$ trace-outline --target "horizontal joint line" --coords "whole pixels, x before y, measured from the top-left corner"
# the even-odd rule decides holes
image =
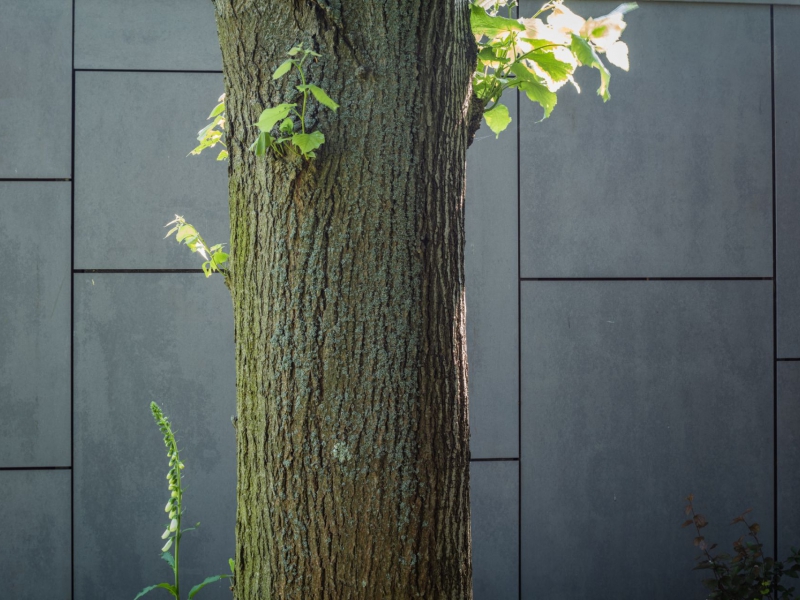
[[[222,70],[183,70],[177,69],[173,70],[167,69],[114,69],[92,68],[75,68],[74,72],[105,72],[114,73],[118,72],[127,73],[176,73],[199,74],[222,74]]]
[[[600,277],[582,277],[546,278],[521,277],[519,281],[536,281],[553,282],[566,281],[564,282],[581,281],[772,281],[773,277],[610,277],[606,278]]]
[[[203,269],[73,269],[73,274],[112,274],[141,273],[203,273]]]
[[[0,467],[0,471],[23,471],[46,470],[70,470],[73,468],[70,466],[32,466],[28,467]]]

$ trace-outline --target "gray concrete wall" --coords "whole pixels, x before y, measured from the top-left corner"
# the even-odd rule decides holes
[[[704,597],[692,569],[691,535],[681,528],[683,497],[692,491],[712,522],[711,535],[724,544],[738,536],[725,523],[751,505],[770,548],[800,543],[798,424],[800,420],[800,235],[800,45],[800,6],[793,0],[782,5],[648,2],[629,16],[632,71],[612,78],[612,101],[605,105],[594,95],[595,73],[580,78],[584,94],[565,90],[551,119],[543,123],[528,100],[507,99],[515,122],[499,140],[482,130],[468,156],[467,285],[472,441],[472,492],[475,593],[476,599],[666,599]],[[6,117],[0,124],[0,253],[9,264],[0,291],[0,598],[127,598],[169,574],[159,556],[165,456],[147,404],[158,400],[174,420],[185,452],[190,517],[202,527],[186,541],[185,574],[191,581],[224,570],[234,545],[235,441],[229,419],[235,404],[231,304],[219,278],[207,282],[186,249],[160,239],[161,226],[177,211],[216,241],[227,238],[226,170],[210,156],[185,158],[205,115],[223,89],[211,4],[200,0],[0,0],[0,103]],[[599,15],[615,5],[607,2],[575,2],[580,13]],[[204,591],[206,599],[230,597],[222,586]],[[209,369],[208,349],[223,357]]]

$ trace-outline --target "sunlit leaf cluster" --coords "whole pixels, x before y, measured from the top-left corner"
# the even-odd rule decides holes
[[[225,263],[229,260],[229,254],[223,251],[224,244],[217,244],[209,247],[194,226],[188,224],[182,216],[175,215],[175,219],[165,225],[165,227],[174,226],[167,232],[165,239],[174,233],[176,237],[176,242],[185,244],[193,253],[198,253],[206,259],[201,265],[206,277],[210,277],[213,272],[221,272],[224,276],[226,273]]]
[[[557,102],[556,92],[568,82],[580,91],[573,75],[578,67],[587,66],[598,70],[600,75],[598,93],[605,101],[609,99],[610,71],[601,57],[627,72],[629,66],[627,45],[620,38],[626,26],[624,15],[638,6],[634,3],[624,4],[605,16],[585,19],[572,12],[559,1],[545,3],[532,17],[514,19],[503,16],[501,12],[515,8],[518,4],[512,0],[473,0],[471,7],[471,27],[479,48],[478,65],[473,78],[473,89],[484,108],[484,117],[491,130],[499,135],[512,121],[507,107],[500,102],[501,95],[508,89],[517,88],[544,109],[543,119],[549,117]]]
[[[225,93],[218,98],[218,103],[209,115],[208,119],[213,119],[211,123],[199,131],[197,138],[200,144],[189,153],[193,155],[198,155],[207,148],[212,148],[219,144],[225,147],[224,136],[224,132],[226,120],[225,105]],[[224,149],[217,155],[217,160],[225,160],[228,156],[228,151]]]
[[[313,60],[321,55],[299,43],[288,52],[289,58],[280,64],[273,73],[272,80],[277,80],[289,74],[293,68],[298,71],[301,83],[295,87],[302,95],[302,102],[284,103],[265,109],[261,114],[257,123],[260,132],[258,137],[251,147],[257,156],[264,156],[269,148],[281,157],[291,151],[308,160],[316,158],[316,151],[325,141],[325,135],[319,130],[306,131],[306,113],[309,100],[311,96],[321,105],[336,112],[339,106],[321,87],[307,82],[304,66],[307,60]]]

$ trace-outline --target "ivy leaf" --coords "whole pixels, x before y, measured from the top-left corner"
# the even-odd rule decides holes
[[[217,575],[206,578],[203,582],[193,587],[190,591],[188,598],[191,599],[204,587],[209,584],[226,578],[230,578],[230,575]]]
[[[307,155],[322,145],[326,141],[324,136],[320,131],[315,131],[311,133],[302,133],[293,135],[291,140],[293,144],[299,148],[304,155]]]
[[[565,81],[573,72],[573,66],[556,58],[554,54],[550,52],[533,52],[528,56],[529,60],[533,61],[544,71],[549,75],[552,80],[556,82]]]
[[[227,261],[229,257],[228,253],[220,252],[215,252],[212,257],[213,260],[216,265],[221,265]]]
[[[525,26],[515,20],[497,16],[490,16],[486,10],[475,4],[470,5],[470,20],[472,31],[475,35],[485,35],[489,37],[494,37],[503,32],[525,31]]]
[[[284,75],[289,72],[293,63],[292,59],[288,59],[277,67],[272,76],[272,80],[276,80]]]
[[[484,117],[488,126],[496,135],[499,139],[499,133],[505,130],[512,121],[507,107],[503,104],[497,103],[490,109],[484,113]]]
[[[601,60],[589,42],[578,36],[572,33],[572,41],[569,47],[582,65],[590,66],[599,70],[601,79],[601,84],[598,89],[598,93],[606,102],[610,97],[608,89],[610,77],[610,73],[608,69]]]
[[[161,583],[146,588],[141,591],[133,600],[137,600],[154,589],[161,588],[167,589],[171,593],[173,597],[178,598],[177,593],[173,585],[165,583]]]
[[[265,109],[261,114],[257,123],[257,125],[262,132],[269,133],[276,123],[286,118],[290,113],[292,109],[296,107],[296,104],[291,104],[285,103],[271,108]]]

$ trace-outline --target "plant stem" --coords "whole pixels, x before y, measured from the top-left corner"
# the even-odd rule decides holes
[[[176,515],[177,525],[175,539],[175,577],[176,599],[180,600],[179,575],[179,551],[181,536],[182,499],[182,478],[180,466],[181,464],[177,448],[177,442],[175,442],[175,466],[178,482],[177,490]]]

